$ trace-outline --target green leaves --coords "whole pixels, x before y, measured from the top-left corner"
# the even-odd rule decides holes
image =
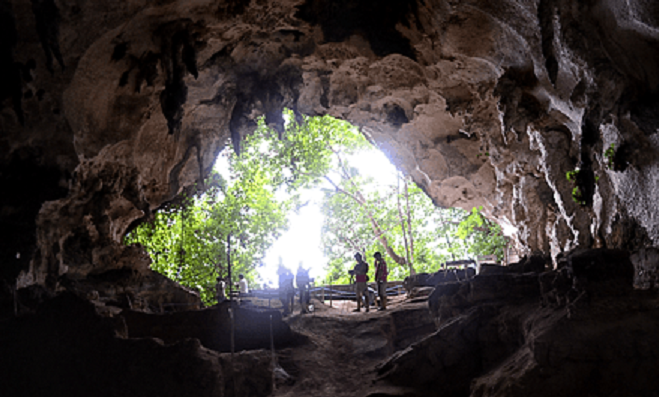
[[[324,219],[322,241],[326,248],[325,253],[330,260],[329,270],[331,279],[341,282],[348,282],[347,271],[354,266],[353,254],[361,251],[369,261],[377,250],[385,254],[386,249],[381,243],[368,215],[376,219],[380,232],[386,237],[387,243],[395,253],[404,253],[406,248],[398,203],[406,200],[404,192],[398,192],[396,186],[381,186],[373,179],[350,173],[350,179],[341,181],[335,189],[326,189],[322,205]],[[438,226],[442,224],[439,210],[422,190],[412,183],[408,188],[408,195],[410,203],[410,216],[414,245],[414,266],[417,271],[435,271],[446,258],[441,254],[447,252],[442,234],[437,233]],[[391,279],[402,279],[410,274],[408,265],[396,263],[390,256],[387,260]],[[359,194],[363,198],[362,205],[351,197]],[[345,168],[352,169],[347,158]],[[411,246],[410,236],[407,246]]]
[[[368,145],[359,132],[348,123],[328,116],[311,118],[303,116],[298,121],[292,111],[286,110],[284,116],[287,121],[285,131],[281,135],[266,125],[263,117],[259,120],[255,131],[243,140],[240,156],[233,152],[231,144],[221,155],[227,169],[213,172],[205,179],[206,190],[191,197],[180,197],[172,204],[159,210],[152,223],[139,226],[124,239],[127,244],[139,243],[145,247],[152,259],[152,269],[187,286],[199,290],[205,304],[215,303],[215,285],[217,276],[227,277],[227,236],[231,236],[231,251],[232,273],[235,277],[241,272],[253,284],[257,267],[267,250],[288,226],[288,213],[301,205],[299,190],[316,185],[333,167],[333,154],[337,151],[351,153]]]
[[[585,198],[583,194],[582,189],[579,185],[580,182],[583,183],[583,181],[580,181],[580,170],[578,167],[576,170],[566,172],[566,176],[567,180],[571,182],[574,186],[571,193],[572,200],[576,203],[583,206],[586,205]]]
[[[610,147],[606,149],[604,153],[604,157],[605,157],[607,162],[606,163],[607,168],[613,170],[614,168],[615,148],[615,144],[611,142]]]
[[[571,182],[576,183],[577,179],[579,175],[580,170],[578,168],[572,171],[568,171],[566,174],[566,179]]]
[[[468,241],[468,252],[474,256],[495,255],[499,261],[503,260],[506,247],[508,242],[502,231],[501,227],[497,224],[492,222],[481,214],[483,207],[474,207],[469,215],[460,222],[455,235],[462,240]]]
[[[353,254],[359,250],[370,259],[375,251],[385,252],[382,236],[391,252],[404,252],[414,244],[414,265],[418,271],[436,271],[441,263],[456,256],[462,258],[470,252],[483,252],[497,245],[492,242],[501,233],[475,210],[471,214],[455,209],[437,209],[421,189],[411,183],[404,196],[396,187],[383,187],[361,174],[359,168],[351,160],[368,150],[375,150],[356,128],[347,123],[328,116],[316,117],[298,116],[287,110],[285,114],[285,131],[280,134],[269,127],[260,119],[254,132],[243,139],[240,157],[229,144],[218,160],[224,167],[211,173],[204,182],[205,190],[188,196],[182,195],[160,209],[151,223],[143,223],[124,238],[127,244],[141,243],[152,257],[151,268],[184,285],[199,290],[205,304],[214,304],[216,277],[227,277],[229,247],[226,239],[230,238],[233,283],[241,272],[254,285],[257,268],[267,250],[288,227],[288,213],[301,207],[300,190],[320,186],[321,181],[333,181],[323,186],[322,210],[325,215],[322,238],[329,261],[328,269],[334,282],[348,282],[347,270],[353,266]],[[412,235],[405,244],[400,203],[408,200]],[[408,273],[408,268],[389,260],[391,278],[404,278]],[[480,234],[478,229],[487,226],[490,234]],[[454,240],[457,232],[461,239]]]
[[[482,207],[474,207],[469,215],[463,220],[459,223],[458,228],[456,232],[456,236],[461,239],[466,239],[478,228],[482,227],[484,223],[484,217],[479,213],[482,211]]]

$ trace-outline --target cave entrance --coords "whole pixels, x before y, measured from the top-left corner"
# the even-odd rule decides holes
[[[307,269],[317,285],[350,283],[349,271],[354,265],[353,255],[359,251],[370,264],[375,252],[381,252],[387,260],[390,280],[400,280],[417,272],[435,272],[448,262],[490,255],[502,257],[506,241],[500,227],[486,219],[476,207],[470,212],[455,208],[437,208],[426,194],[409,178],[392,165],[385,154],[370,142],[352,124],[329,116],[315,117],[297,116],[286,109],[283,131],[277,131],[260,119],[254,132],[233,145],[228,144],[218,157],[211,175],[196,189],[182,195],[157,213],[153,222],[140,226],[127,236],[127,243],[140,242],[151,255],[153,269],[182,284],[200,291],[205,304],[216,303],[218,277],[227,281],[231,262],[231,286],[238,281],[237,276],[243,273],[252,289],[278,288],[278,270],[282,265],[295,273],[299,266]]]

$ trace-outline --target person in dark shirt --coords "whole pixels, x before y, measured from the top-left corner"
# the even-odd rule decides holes
[[[308,270],[303,268],[300,262],[296,275],[296,283],[299,293],[300,299],[301,313],[308,313],[309,311],[310,296],[309,295],[309,282],[310,282]]]
[[[282,304],[283,308],[283,315],[286,316],[292,312],[294,307],[294,299],[295,293],[293,285],[293,275],[291,271],[287,268],[280,264],[277,272],[279,277],[279,298]]]
[[[374,264],[375,270],[375,280],[377,284],[377,291],[379,296],[380,304],[378,310],[386,310],[387,297],[386,292],[388,271],[386,263],[380,252],[376,252],[374,255],[375,260]]]
[[[350,272],[351,275],[354,275],[355,279],[355,288],[357,303],[357,308],[353,311],[357,312],[361,311],[361,308],[363,297],[366,291],[366,284],[368,280],[368,265],[362,258],[361,253],[356,253],[354,257],[358,262]],[[365,311],[368,313],[369,309],[368,298],[365,304]]]

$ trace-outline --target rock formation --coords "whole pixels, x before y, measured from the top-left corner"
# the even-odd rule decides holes
[[[207,174],[219,150],[230,141],[237,147],[261,114],[273,125],[281,125],[283,106],[308,115],[331,114],[353,122],[440,205],[469,208],[480,204],[512,234],[522,251],[557,254],[578,246],[638,249],[658,243],[659,227],[655,214],[657,105],[659,55],[656,5],[646,2],[591,1],[576,5],[568,1],[372,2],[287,1],[135,2],[113,5],[47,0],[29,2],[16,0],[2,5],[3,134],[2,138],[3,226],[3,273],[10,282],[21,272],[19,286],[37,282],[55,288],[57,277],[65,273],[83,276],[121,267],[145,268],[120,242],[127,230]],[[569,182],[565,174],[576,169],[581,171]]]
[[[17,321],[1,323],[0,366],[3,376],[0,392],[5,396],[64,395],[70,396],[107,395],[143,396],[147,395],[178,396],[190,393],[202,396],[245,396],[256,397],[268,395],[272,391],[270,354],[262,350],[243,352],[234,355],[218,353],[201,345],[199,339],[183,338],[167,344],[156,338],[126,338],[126,325],[122,320],[98,316],[93,305],[67,292],[41,306],[38,316],[26,316]]]
[[[121,240],[128,230],[207,175],[219,151],[229,143],[237,148],[262,114],[273,126],[281,126],[284,106],[306,115],[328,114],[351,121],[440,206],[470,207],[480,205],[509,232],[522,253],[552,255],[555,266],[561,254],[577,247],[632,250],[632,262],[643,275],[637,286],[655,287],[657,260],[653,247],[659,245],[659,156],[659,5],[652,1],[570,0],[405,0],[254,0],[146,1],[10,0],[0,3],[0,226],[0,307],[9,311],[15,289],[39,284],[51,292],[67,289],[109,299],[121,294],[148,307],[188,294],[173,287],[149,269],[149,259],[140,247],[125,247]]]
[[[413,387],[418,395],[429,395],[438,390],[447,396],[582,396],[651,395],[659,386],[655,373],[657,363],[657,294],[632,290],[633,265],[623,251],[593,250],[572,253],[560,261],[561,272],[521,273],[507,270],[491,274],[482,274],[466,282],[448,282],[439,284],[429,299],[429,307],[440,325],[437,331],[423,340],[397,352],[378,366],[379,378],[398,385]]]

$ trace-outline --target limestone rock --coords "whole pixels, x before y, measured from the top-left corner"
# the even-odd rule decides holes
[[[390,4],[383,6],[370,1],[342,6],[341,19],[325,0],[226,3],[173,1],[155,5],[140,1],[111,6],[60,1],[14,0],[1,8],[4,32],[0,49],[3,74],[0,175],[8,194],[3,194],[1,215],[4,226],[3,272],[10,281],[21,271],[21,286],[36,282],[54,288],[61,273],[87,274],[116,268],[126,255],[120,239],[134,222],[149,218],[150,213],[208,173],[215,157],[229,138],[237,148],[241,138],[253,128],[256,116],[265,115],[268,123],[282,126],[281,109],[285,106],[311,115],[331,114],[353,122],[440,205],[468,208],[482,204],[489,216],[503,224],[523,254],[539,251],[555,256],[576,246],[638,249],[659,242],[659,223],[655,218],[657,133],[656,112],[659,58],[656,9],[650,2],[617,3],[598,1],[576,5],[566,0],[523,2],[513,0]],[[17,175],[31,176],[41,186],[23,200],[24,179]],[[580,169],[576,182],[566,180],[566,172]]]
[[[620,250],[607,250],[603,249],[591,250],[578,249],[560,258],[559,266],[564,263],[574,280],[575,288],[590,294],[602,294],[608,296],[612,296],[631,293],[634,282],[634,268],[630,260],[628,252]]]
[[[90,395],[115,395],[140,396],[153,394],[173,396],[192,392],[196,395],[209,396],[236,395],[223,390],[229,384],[225,380],[229,373],[227,359],[221,359],[219,354],[201,347],[198,340],[188,339],[169,345],[164,345],[162,341],[150,338],[140,339],[124,339],[116,335],[121,323],[97,315],[93,305],[70,294],[65,294],[43,304],[37,314],[2,322],[0,326],[3,341],[0,345],[0,368],[5,376],[0,388],[2,395],[12,396],[48,394],[77,396]],[[257,385],[244,383],[244,378],[237,377],[246,392],[239,395],[258,395],[269,388],[252,391]],[[252,356],[251,361],[260,361],[261,365],[249,364],[250,370],[254,371],[260,366],[266,372],[270,361],[265,357]],[[233,365],[247,367],[247,360],[238,358]]]
[[[633,252],[638,272],[653,262],[644,250],[659,245],[659,142],[657,110],[659,101],[659,21],[656,2],[595,0],[581,3],[568,0],[362,1],[299,0],[112,2],[65,0],[13,0],[0,3],[0,281],[3,313],[15,289],[37,284],[53,292],[69,288],[102,300],[105,294],[141,295],[145,308],[155,308],[172,297],[194,302],[152,275],[149,259],[139,246],[125,247],[121,240],[128,230],[208,174],[218,152],[228,143],[237,148],[262,114],[270,125],[283,126],[282,107],[310,115],[329,114],[352,122],[439,205],[467,208],[483,206],[487,215],[500,223],[522,255],[540,253],[556,260],[575,247],[621,249]],[[469,283],[445,284],[447,307],[469,327],[478,327],[467,314],[469,306],[505,293],[511,304],[537,298],[569,308],[584,290],[595,300],[613,292],[622,301],[631,297],[628,260],[623,267],[602,269],[609,279],[594,281],[590,264],[574,268],[592,282],[580,292],[564,269],[545,281],[562,291],[550,299],[530,282],[539,275],[494,275],[470,298]],[[200,387],[199,395],[220,393],[211,380],[221,375],[214,356],[193,346],[167,347],[152,340],[131,342],[145,357],[142,366],[158,365],[158,354],[167,350],[173,357],[198,358],[194,365],[202,378],[185,380]],[[48,387],[50,378],[33,384],[18,376],[14,380],[34,393],[88,391],[88,385]],[[176,378],[177,360],[161,368],[167,382],[160,383],[147,372],[140,381],[156,383],[161,394],[185,394],[167,381]],[[612,366],[599,370],[609,390],[616,390],[614,367],[622,361],[608,360]],[[118,343],[117,371],[134,381],[139,379],[124,373],[126,344]],[[468,372],[481,367],[455,361],[455,348],[445,367]],[[77,382],[69,376],[95,363],[84,360],[63,370],[66,381]],[[93,279],[126,271],[113,293],[113,282]],[[629,329],[641,332],[641,320],[631,313]],[[38,347],[59,355],[52,338]],[[498,384],[496,379],[484,379],[481,394]],[[518,379],[536,380],[531,372],[520,372]],[[645,362],[623,361],[638,366],[645,377]],[[458,338],[447,329],[436,338]],[[140,280],[149,280],[147,291],[139,292]],[[639,391],[655,385],[651,375]],[[521,353],[519,371],[530,356]],[[603,334],[594,339],[605,347]],[[59,366],[57,358],[43,365]],[[570,181],[565,174],[579,170]],[[579,383],[571,392],[583,392]]]
[[[402,284],[408,292],[417,287],[434,287],[438,285],[452,282],[466,280],[474,277],[476,273],[474,268],[469,268],[465,269],[452,269],[440,270],[432,274],[426,273],[419,273],[406,277]]]
[[[204,347],[222,352],[231,352],[231,325],[229,312],[230,304],[226,303],[202,310],[191,310],[166,314],[152,314],[131,310],[124,310],[120,316],[126,323],[129,337],[134,338],[153,337],[158,338],[167,343],[171,343],[190,338],[198,339]],[[234,336],[234,345],[235,351],[263,349],[269,349],[271,341],[269,330],[273,330],[272,339],[278,348],[287,347],[296,341],[296,337],[291,331],[288,325],[282,321],[281,313],[276,310],[262,310],[255,308],[245,308],[237,306],[233,308],[235,321]]]
[[[632,254],[630,258],[634,266],[634,287],[641,289],[659,288],[659,252],[653,248],[642,249]]]
[[[626,300],[618,304],[608,301],[600,302],[594,311],[592,307],[574,310],[570,317],[553,318],[549,316],[543,319],[537,318],[534,328],[525,336],[526,344],[495,369],[478,378],[472,386],[472,396],[550,396],[558,394],[566,396],[595,395],[652,395],[659,385],[653,369],[656,365],[657,321],[655,311],[636,312],[638,303],[633,300]]]
[[[467,282],[439,285],[429,300],[430,311],[439,319],[437,332],[393,355],[378,366],[381,381],[414,388],[419,396],[441,389],[444,395],[496,396],[607,395],[652,395],[657,387],[657,378],[651,374],[657,363],[656,346],[658,325],[656,309],[656,295],[640,291],[631,291],[632,280],[628,256],[619,251],[578,251],[568,255],[572,268],[566,267],[554,272],[538,273],[480,275]],[[589,271],[596,268],[609,269],[603,273]]]

